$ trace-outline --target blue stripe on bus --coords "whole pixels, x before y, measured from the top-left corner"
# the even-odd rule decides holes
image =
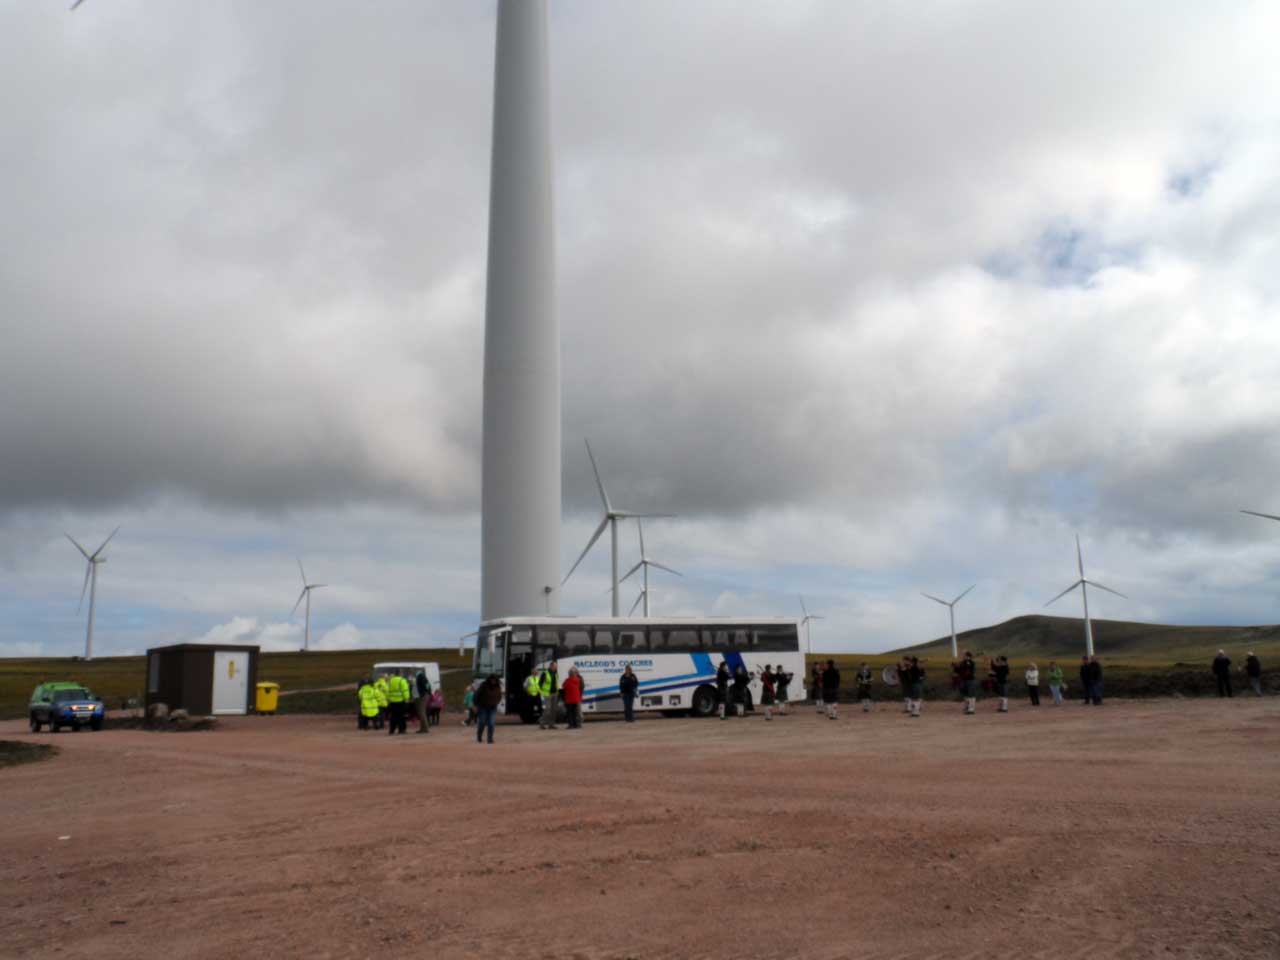
[[[654,686],[644,692],[648,694],[699,686],[703,677],[681,682],[667,681],[656,681],[660,683],[668,684],[663,686]],[[621,692],[612,692],[588,695],[584,695],[583,702],[591,702],[600,703],[607,700],[621,699]]]
[[[735,674],[739,668],[745,669],[746,665],[741,654],[736,652],[730,652],[723,655],[731,674]]]

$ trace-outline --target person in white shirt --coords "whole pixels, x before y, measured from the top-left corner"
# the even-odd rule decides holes
[[[1039,689],[1039,672],[1036,664],[1032,661],[1025,673],[1025,678],[1030,698],[1031,705],[1038,706],[1040,702]]]

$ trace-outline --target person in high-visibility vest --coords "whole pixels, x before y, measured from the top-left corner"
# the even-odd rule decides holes
[[[398,674],[394,674],[389,677],[387,696],[390,716],[389,735],[406,733],[406,710],[410,696],[410,691],[408,683],[404,677]]]
[[[557,703],[560,687],[556,663],[553,659],[539,676],[539,690],[542,706],[542,715],[540,721],[540,727],[544,729],[556,729],[555,722],[557,710]]]
[[[383,729],[387,715],[389,703],[388,692],[389,688],[386,675],[376,677],[373,684],[379,708],[379,712],[375,724],[375,729]]]
[[[523,691],[528,698],[532,706],[531,714],[540,715],[541,711],[540,704],[540,687],[539,676],[535,673],[531,672],[525,679],[523,683]]]
[[[358,728],[365,731],[370,728],[371,722],[376,721],[379,709],[375,689],[367,677],[362,679],[358,688],[359,713]]]

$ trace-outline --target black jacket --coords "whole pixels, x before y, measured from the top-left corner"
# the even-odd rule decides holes
[[[619,687],[621,693],[624,698],[635,698],[638,687],[638,679],[634,674],[630,675],[624,674],[620,676]]]
[[[715,678],[715,682],[718,689],[721,693],[726,692],[730,679],[730,674],[727,665],[722,663],[718,669]]]
[[[1096,685],[1102,680],[1102,665],[1095,661],[1088,664],[1088,679],[1090,683]]]
[[[1228,657],[1220,655],[1214,658],[1212,669],[1214,674],[1218,676],[1225,676],[1229,674],[1231,661]]]
[[[832,667],[828,667],[822,671],[822,688],[824,692],[831,691],[838,691],[840,684],[840,674],[838,668]]]
[[[1255,656],[1249,656],[1246,660],[1246,674],[1253,679],[1261,676],[1261,670],[1259,658]]]

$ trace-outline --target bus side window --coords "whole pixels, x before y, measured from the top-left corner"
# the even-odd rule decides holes
[[[611,654],[614,649],[612,630],[602,628],[598,628],[591,632],[591,649],[594,654],[603,655]]]
[[[650,650],[655,653],[662,653],[669,652],[667,646],[667,631],[657,628],[650,628],[648,631]]]
[[[562,636],[562,644],[566,651],[561,656],[577,656],[590,654],[592,650],[590,635],[586,629],[575,628],[564,630]]]
[[[643,634],[629,633],[621,633],[618,635],[616,648],[617,652],[632,652],[638,649],[643,649],[644,645],[643,640]],[[637,646],[637,639],[641,640],[639,646]]]
[[[668,632],[666,648],[667,652],[678,653],[692,653],[701,651],[697,629],[687,629],[677,628]]]

